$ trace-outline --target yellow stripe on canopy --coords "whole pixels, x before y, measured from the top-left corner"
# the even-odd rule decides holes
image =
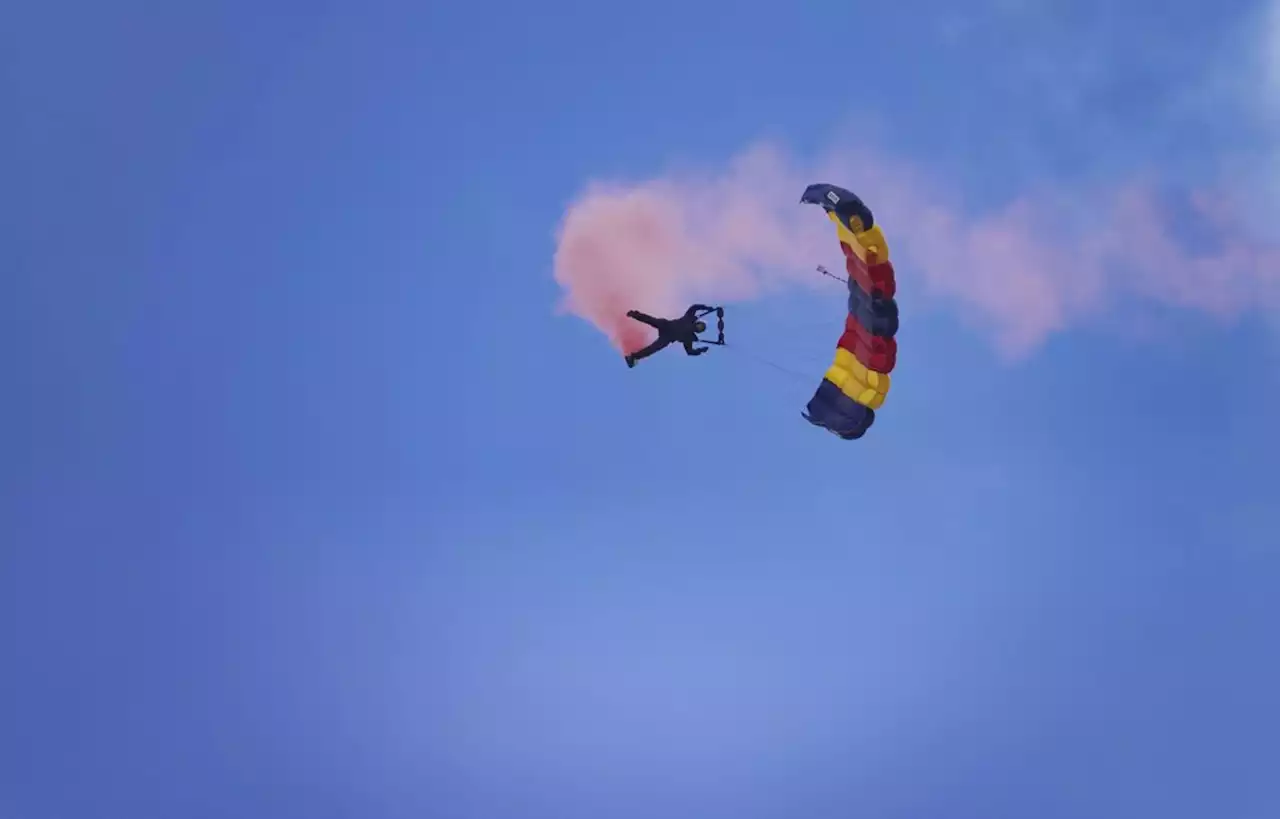
[[[858,403],[876,410],[882,406],[890,386],[890,376],[871,370],[861,364],[853,354],[843,348],[837,348],[833,364],[824,377],[840,388],[843,393]]]
[[[886,239],[879,225],[873,225],[871,229],[855,233],[845,226],[833,212],[828,212],[827,216],[835,224],[839,240],[849,246],[859,258],[865,262],[869,261],[867,256],[874,254],[876,263],[887,261],[889,257],[889,250]]]
[[[857,234],[856,239],[868,255],[875,255],[875,262],[886,262],[889,258],[889,250],[886,239],[879,225],[875,224],[870,230]]]

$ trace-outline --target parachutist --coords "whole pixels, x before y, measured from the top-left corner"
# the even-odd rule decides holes
[[[698,333],[706,332],[707,326],[700,318],[712,312],[716,312],[718,316],[723,317],[723,309],[694,303],[680,318],[672,319],[654,317],[639,311],[632,310],[627,313],[628,317],[653,327],[658,331],[658,338],[646,347],[626,355],[625,359],[628,367],[634,367],[637,361],[652,355],[673,343],[679,342],[683,345],[687,356],[698,356],[708,351],[707,346],[695,348],[694,344],[699,342]],[[704,342],[710,344],[723,344],[723,322],[720,321],[720,340],[716,342]]]

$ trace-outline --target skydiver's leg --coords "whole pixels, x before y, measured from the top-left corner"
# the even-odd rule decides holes
[[[661,329],[662,325],[661,320],[636,310],[632,310],[627,313],[628,317],[646,324],[657,329]]]
[[[633,366],[636,361],[650,356],[668,346],[671,342],[665,339],[659,338],[647,346],[631,354],[626,357],[629,366]]]
[[[631,357],[635,360],[639,360],[650,356],[663,349],[668,346],[671,342],[660,338],[643,348],[631,354]]]

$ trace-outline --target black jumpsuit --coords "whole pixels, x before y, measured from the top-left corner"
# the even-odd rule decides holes
[[[680,342],[688,355],[695,356],[707,352],[707,347],[694,348],[693,344],[699,341],[695,325],[699,311],[710,312],[714,309],[705,305],[695,304],[690,307],[682,317],[675,319],[656,318],[635,310],[630,311],[626,314],[631,318],[654,327],[658,332],[658,338],[647,346],[627,356],[629,364],[647,357],[676,342]]]

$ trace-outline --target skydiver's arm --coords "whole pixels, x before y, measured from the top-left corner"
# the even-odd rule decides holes
[[[690,306],[686,313],[686,316],[694,316],[698,314],[706,314],[714,311],[714,308],[706,305],[699,304],[695,304]]]
[[[691,342],[685,341],[683,345],[687,355],[694,356],[700,355],[706,352],[708,347],[694,348]]]

